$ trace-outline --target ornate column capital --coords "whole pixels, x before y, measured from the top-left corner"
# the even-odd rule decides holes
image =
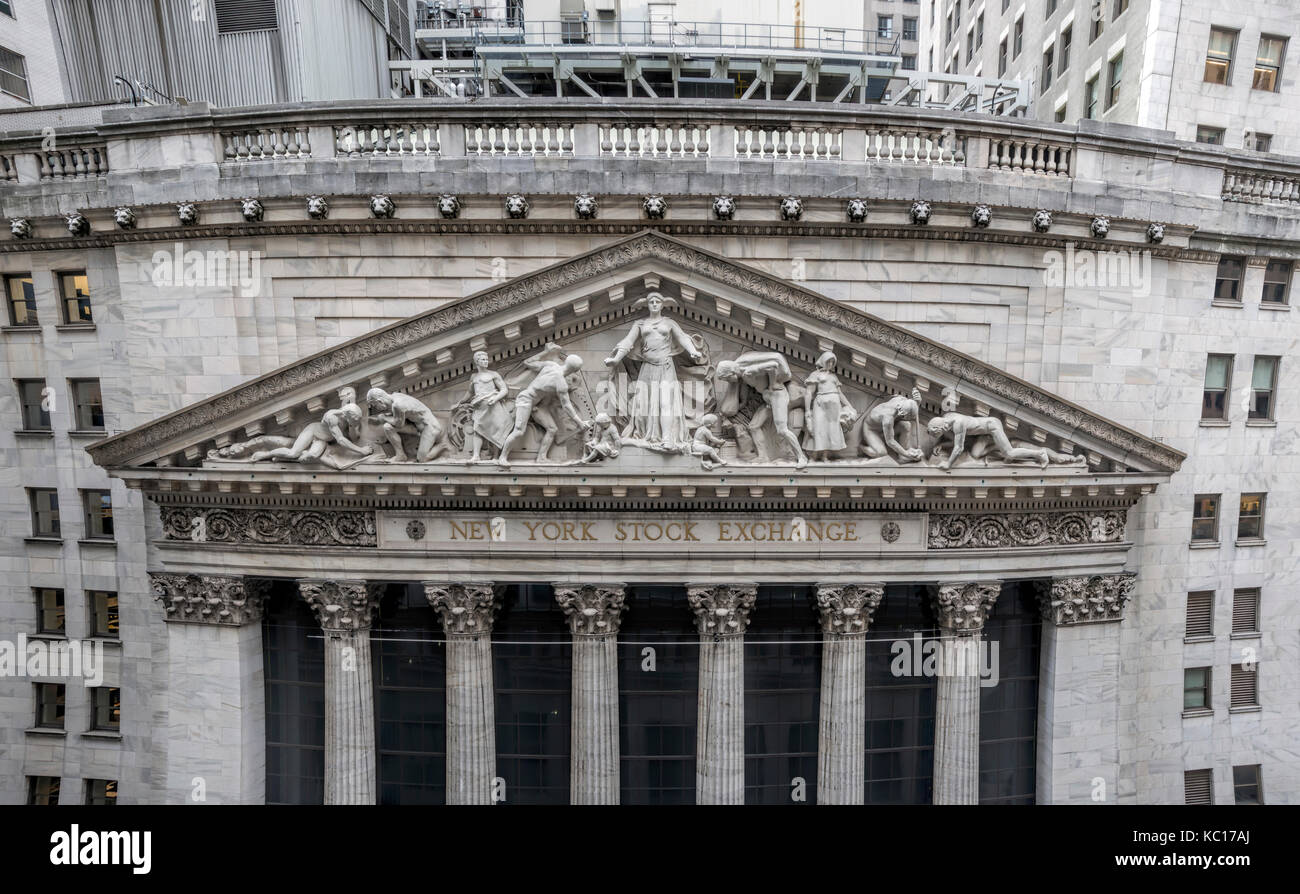
[[[236,627],[259,621],[262,617],[263,603],[262,592],[248,592],[243,578],[235,576],[148,572],[153,596],[163,604],[167,621],[211,624]]]
[[[757,588],[753,586],[735,585],[712,585],[708,586],[687,586],[688,603],[694,615],[698,631],[701,635],[724,636],[743,635],[749,624],[749,615],[756,601]]]
[[[1039,582],[1039,601],[1043,618],[1059,626],[1081,623],[1121,621],[1124,616],[1124,608],[1134,593],[1137,575],[1133,572],[1123,572],[1118,574],[1066,577]]]
[[[872,583],[868,584],[851,584],[817,585],[816,598],[823,633],[844,635],[865,634],[875,612],[884,596],[884,584]]]
[[[338,635],[369,629],[383,593],[383,585],[371,584],[361,580],[322,580],[300,579],[298,585],[300,594],[314,612],[323,630],[328,634]]]
[[[450,636],[473,636],[490,634],[496,613],[500,606],[493,584],[467,584],[432,582],[425,581],[423,585],[428,602],[438,613],[442,621],[445,633]]]
[[[947,634],[975,634],[981,631],[1000,592],[1001,581],[981,581],[977,582],[940,585],[936,599],[935,608],[940,629]]]
[[[555,598],[565,613],[572,635],[601,636],[618,634],[622,612],[625,606],[625,587],[621,584],[611,585],[593,584],[567,585],[555,584],[554,589]]]

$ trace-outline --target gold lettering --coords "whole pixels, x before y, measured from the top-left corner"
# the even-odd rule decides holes
[[[733,540],[730,536],[730,522],[720,521],[718,523],[718,538],[720,542],[730,542]]]
[[[623,522],[617,522],[615,526],[615,541],[621,542],[627,539]]]
[[[846,540],[855,541],[859,540],[856,530],[856,522],[848,522],[846,525]]]
[[[524,524],[528,529],[529,533],[529,541],[536,541],[536,528],[542,523],[538,522],[529,522],[525,521]]]
[[[808,520],[806,524],[808,532],[808,541],[816,540],[820,542],[824,540],[824,531],[821,523]]]
[[[699,538],[695,536],[694,532],[695,522],[691,522],[685,522],[685,539],[689,541],[694,541],[698,542]]]
[[[582,539],[585,541],[594,541],[599,539],[592,534],[590,529],[594,522],[584,521],[580,523],[582,527]]]

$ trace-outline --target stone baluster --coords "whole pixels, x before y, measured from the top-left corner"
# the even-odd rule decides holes
[[[936,602],[936,613],[941,633],[937,655],[938,669],[933,776],[933,804],[978,804],[979,732],[980,699],[979,654],[983,626],[1000,592],[1000,581],[940,585]]]
[[[262,639],[263,590],[240,577],[149,572],[151,591],[164,608],[167,625],[167,688],[165,729],[185,733],[171,738],[162,765],[165,803],[191,803],[196,779],[203,780],[206,804],[261,804],[265,799],[265,690]],[[202,698],[186,697],[186,693],[202,693]]]
[[[382,595],[382,587],[357,580],[298,580],[299,593],[315,613],[325,636],[325,804],[376,804],[376,774],[373,676],[370,643],[370,628]]]
[[[619,738],[619,706],[617,636],[625,598],[624,585],[573,585],[555,584],[555,598],[567,616],[573,640],[571,732],[571,803],[617,805],[620,798]]]
[[[708,586],[688,586],[688,602],[694,614],[700,638],[696,786],[696,804],[744,804],[744,635],[756,597],[756,586],[713,585]]]
[[[817,799],[818,804],[863,804],[865,800],[865,736],[866,634],[872,617],[884,596],[883,584],[818,585],[816,596],[823,638],[819,727]]]
[[[493,780],[496,776],[495,721],[491,634],[494,619],[500,604],[492,583],[452,584],[424,582],[426,598],[440,616],[447,639],[446,700],[446,804],[481,805],[493,803]]]

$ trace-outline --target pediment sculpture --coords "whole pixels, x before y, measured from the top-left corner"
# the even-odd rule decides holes
[[[361,404],[351,386],[339,389],[339,402],[295,435],[263,435],[208,451],[209,463],[304,463],[342,470],[369,464],[493,464],[503,470],[515,462],[541,465],[614,464],[655,457],[653,468],[716,468],[728,466],[793,465],[797,471],[814,464],[928,467],[942,474],[955,467],[1025,465],[1087,468],[1086,456],[1011,438],[1001,418],[958,412],[962,396],[951,386],[943,390],[939,414],[925,421],[923,394],[915,387],[907,394],[871,393],[857,376],[846,378],[834,351],[824,350],[806,372],[779,350],[757,350],[712,331],[698,331],[665,313],[675,301],[652,291],[633,307],[640,315],[611,334],[600,330],[566,345],[549,343],[540,351],[497,370],[486,350],[476,350],[466,384],[430,393],[372,387]]]

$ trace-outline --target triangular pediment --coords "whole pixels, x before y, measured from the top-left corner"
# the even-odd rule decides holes
[[[1022,451],[1046,450],[1055,474],[1134,473],[1163,476],[1178,470],[1183,454],[958,351],[792,283],[653,231],[646,231],[348,341],[88,448],[97,464],[114,469],[187,466],[219,469],[289,445],[353,391],[361,407],[371,387],[410,396],[431,409],[440,429],[438,455],[416,466],[465,465],[468,437],[482,430],[486,457],[514,418],[519,399],[538,374],[526,361],[574,355],[582,357],[582,369],[565,377],[579,415],[589,419],[605,409],[623,438],[644,434],[630,419],[637,389],[683,402],[679,412],[650,411],[683,446],[679,462],[700,462],[689,446],[705,414],[720,416],[709,431],[725,442],[722,454],[758,469],[794,461],[768,421],[755,446],[734,433],[766,405],[759,388],[740,389],[745,408],[721,407],[727,385],[717,378],[724,362],[739,363],[742,383],[760,355],[778,355],[800,411],[798,438],[807,451],[821,445],[820,461],[838,466],[896,466],[943,475],[931,455],[935,437],[913,430],[909,436],[926,457],[922,462],[866,449],[863,428],[881,425],[873,409],[918,394],[917,429],[948,411],[976,423],[970,440],[991,443],[988,418]],[[836,421],[816,385],[803,384],[828,350],[836,356],[835,381],[851,410],[841,427],[844,447],[813,438]],[[579,462],[592,436],[576,428],[544,389],[537,401],[558,415],[554,464]],[[485,351],[508,393],[500,410],[477,414],[468,408],[475,387],[490,391],[485,379],[475,380],[474,354]],[[392,451],[373,417],[362,422],[359,437],[377,446],[369,457],[330,446],[331,469],[381,467],[374,459]],[[653,292],[669,299],[655,334],[628,338],[633,329],[652,318],[645,299]],[[512,457],[516,463],[533,462],[542,427],[530,422]],[[604,466],[622,463],[629,475],[639,472],[635,449],[624,456],[596,458]],[[400,437],[406,453],[416,454],[421,426],[408,423]],[[259,469],[293,465],[282,457],[260,457]],[[666,368],[667,385],[641,369],[648,363]],[[945,408],[944,389],[954,389],[960,403]],[[606,365],[621,343],[630,345],[626,356]],[[692,342],[700,356],[691,356],[677,333]],[[973,461],[968,454],[952,466],[955,472]],[[1028,453],[1008,465],[1034,464]]]

